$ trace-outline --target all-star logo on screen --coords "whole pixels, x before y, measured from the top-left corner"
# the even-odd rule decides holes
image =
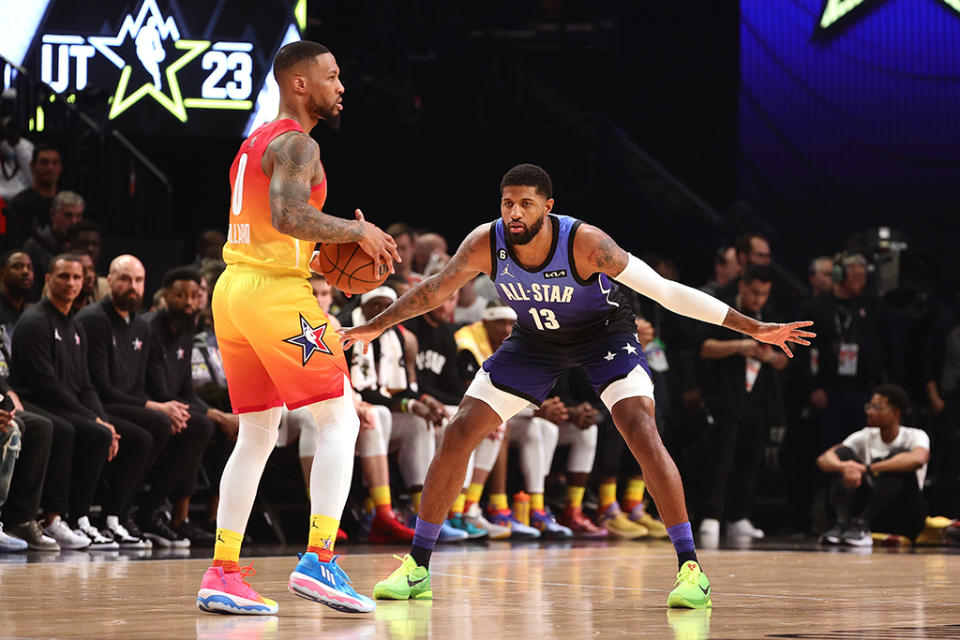
[[[817,31],[821,33],[827,32],[840,25],[847,24],[859,13],[887,0],[826,0]],[[960,14],[960,0],[935,0],[941,2]],[[935,1],[933,0],[916,0],[920,1]]]
[[[107,118],[114,120],[145,99],[154,100],[180,122],[187,122],[189,109],[221,109],[248,111],[253,108],[252,94],[254,90],[253,44],[249,42],[216,41],[182,38],[191,25],[197,33],[202,25],[178,24],[173,15],[163,14],[157,0],[142,0],[138,9],[122,17],[114,35],[102,35],[111,31],[107,25],[98,35],[48,33],[41,36],[41,78],[59,93],[84,90],[89,83],[115,85]]]

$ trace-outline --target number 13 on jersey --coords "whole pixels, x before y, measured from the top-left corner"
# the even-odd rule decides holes
[[[549,309],[544,309],[530,308],[529,311],[538,330],[555,330],[561,328],[553,311]]]

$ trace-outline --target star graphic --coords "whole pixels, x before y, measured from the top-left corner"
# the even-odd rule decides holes
[[[89,36],[90,44],[111,61],[118,68],[122,69],[120,78],[108,116],[112,121],[148,94],[182,122],[187,122],[187,115],[177,76],[178,71],[210,47],[210,41],[180,39],[179,31],[172,17],[164,18],[154,0],[145,0],[135,20],[127,14],[116,37],[100,36]],[[156,32],[157,42],[172,40],[175,48],[186,52],[168,65],[163,73],[169,90],[169,96],[159,89],[159,61],[155,63],[158,76],[151,82],[146,82],[128,95],[128,87],[133,69],[130,63],[112,49],[125,45],[128,39],[139,45],[137,38],[143,28]]]
[[[55,328],[54,334],[54,338],[58,341],[61,341],[62,343],[62,338],[57,328]]]
[[[826,0],[822,14],[818,24],[818,29],[821,33],[830,29],[855,13],[859,14],[863,11],[879,4],[883,0]],[[960,0],[939,0],[946,5],[960,14]]]
[[[142,347],[142,341],[135,337],[135,338],[132,343],[132,344],[134,351],[140,351]]]
[[[182,348],[178,348],[176,354],[177,352],[177,357],[178,361],[183,359],[185,354],[185,350]]]
[[[608,351],[607,355],[603,357],[605,358],[604,359],[608,361],[612,361],[615,358],[616,354]]]
[[[637,348],[627,343],[622,349],[626,350],[628,354],[633,354],[637,353]]]
[[[324,323],[316,327],[312,327],[310,323],[300,314],[299,318],[300,322],[301,333],[290,338],[284,339],[284,342],[296,345],[302,348],[302,366],[305,366],[314,353],[318,352],[332,355],[332,352],[323,340],[328,324]]]
[[[82,343],[81,342],[79,335],[75,333],[75,341],[78,346]]]

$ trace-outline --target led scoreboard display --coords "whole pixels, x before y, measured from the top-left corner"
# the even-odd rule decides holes
[[[0,54],[13,59],[62,94],[95,94],[106,101],[106,117],[117,129],[136,133],[239,136],[275,116],[278,96],[271,70],[272,58],[282,44],[299,39],[306,17],[306,0],[271,0],[256,3],[224,0],[29,0],[35,7],[14,12],[13,19],[0,21]]]

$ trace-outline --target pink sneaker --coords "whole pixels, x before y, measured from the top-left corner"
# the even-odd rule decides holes
[[[241,568],[240,572],[224,572],[222,567],[210,567],[204,574],[196,602],[199,609],[206,612],[242,614],[251,615],[272,615],[278,612],[278,602],[261,597],[244,579],[255,574],[255,571],[251,565]]]

